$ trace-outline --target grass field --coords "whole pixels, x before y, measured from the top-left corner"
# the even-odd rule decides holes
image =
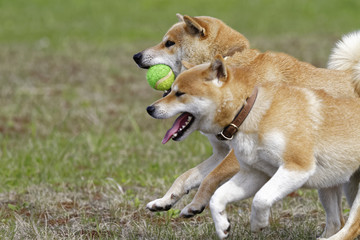
[[[151,119],[144,109],[162,94],[151,89],[145,81],[145,71],[136,67],[132,60],[133,54],[158,42],[169,27],[177,21],[175,13],[194,15],[208,15],[220,18],[249,38],[253,46],[262,50],[269,49],[286,52],[315,65],[324,67],[333,44],[343,34],[360,28],[358,18],[360,4],[358,0],[328,1],[271,1],[267,0],[245,1],[195,1],[185,0],[180,2],[160,0],[152,1],[96,0],[32,0],[0,0],[0,231],[0,239],[216,239],[215,229],[208,209],[194,219],[178,219],[179,210],[192,200],[193,191],[172,210],[162,213],[150,213],[145,208],[146,203],[161,196],[180,174],[211,155],[211,148],[206,139],[197,133],[181,143],[172,142],[161,146],[161,138],[172,122]],[[228,209],[232,227],[231,239],[314,239],[324,226],[324,214],[315,191],[303,190],[272,207],[271,228],[257,234],[251,234],[249,224],[249,200],[230,205]],[[349,211],[344,202],[345,214]]]

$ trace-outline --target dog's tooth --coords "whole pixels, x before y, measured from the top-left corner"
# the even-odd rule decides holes
[[[176,132],[173,136],[174,138],[177,137],[178,134]]]

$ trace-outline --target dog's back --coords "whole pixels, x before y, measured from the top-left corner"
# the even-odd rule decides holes
[[[357,82],[354,80],[353,75],[346,71],[322,68],[318,68],[308,63],[299,60],[289,55],[282,53],[268,51],[263,53],[253,49],[248,49],[237,53],[226,60],[227,63],[235,67],[240,66],[246,66],[257,67],[257,72],[261,77],[258,78],[260,82],[272,82],[285,83],[290,85],[309,88],[309,89],[322,90],[335,97],[358,97],[360,93],[360,88],[355,91],[355,86]]]

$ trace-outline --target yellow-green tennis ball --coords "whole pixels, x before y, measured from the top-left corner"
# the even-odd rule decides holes
[[[169,66],[163,64],[159,64],[157,65],[151,66],[148,70],[146,76],[148,82],[150,86],[157,90],[165,91],[170,89],[172,84],[175,80],[175,76],[173,72]]]

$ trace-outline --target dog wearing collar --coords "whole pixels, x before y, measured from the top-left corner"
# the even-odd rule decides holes
[[[349,51],[337,60],[338,64],[332,67],[342,71],[336,71],[316,68],[306,63],[301,62],[285,54],[269,52],[264,55],[257,51],[249,49],[249,42],[245,37],[216,18],[206,17],[193,17],[177,14],[179,22],[173,25],[164,36],[162,41],[157,45],[140,52],[134,55],[135,62],[142,68],[147,68],[156,64],[164,64],[169,65],[177,76],[188,67],[195,64],[200,64],[212,60],[217,53],[223,56],[230,56],[228,62],[230,61],[234,64],[246,66],[259,56],[266,57],[268,62],[261,71],[271,71],[275,68],[280,77],[268,80],[275,81],[283,81],[288,83],[316,89],[323,89],[334,96],[358,97],[359,89],[355,87],[360,80],[360,76],[355,77],[352,70],[355,66],[343,63],[350,59],[355,64],[360,56],[352,56],[351,52],[357,51]],[[180,198],[194,188],[199,188],[192,202],[181,211],[181,216],[190,217],[202,211],[208,203],[210,198],[218,186],[222,184],[239,171],[239,164],[234,154],[228,146],[214,136],[205,134],[208,138],[213,148],[213,155],[202,163],[182,174],[173,184],[163,197],[152,201],[147,204],[147,208],[153,211],[161,211],[170,209]],[[341,228],[343,221],[341,213],[341,188],[332,188],[319,191],[320,199],[327,204],[332,211],[327,213],[327,224],[323,236],[330,236]],[[188,125],[191,121],[191,116],[183,115],[169,131],[164,141],[172,140],[179,140],[187,134]],[[348,195],[351,203],[355,197],[354,191],[348,191]],[[178,132],[174,130],[177,125],[182,131]],[[360,42],[358,38],[352,42]],[[292,67],[294,71],[289,71]],[[346,189],[354,189],[350,187]]]
[[[146,69],[157,64],[164,64],[170,66],[176,77],[190,65],[199,64],[211,61],[217,53],[225,56],[229,56],[249,48],[249,41],[241,34],[228,26],[220,20],[215,18],[206,16],[196,17],[184,16],[180,14],[176,14],[178,21],[166,33],[159,44],[144,50],[134,55],[133,58],[138,66]],[[178,177],[170,188],[162,198],[156,199],[148,203],[146,207],[152,211],[162,211],[170,209],[179,200],[192,189],[199,187],[199,190],[190,204],[182,211],[182,216],[189,217],[194,215],[203,211],[215,189],[235,174],[239,169],[239,165],[234,154],[227,145],[219,141],[213,136],[207,136],[213,148],[213,154],[207,159],[197,166],[187,171]],[[171,139],[176,140],[176,137],[180,138],[181,133],[174,137],[169,132],[168,139],[164,138],[164,142]],[[184,118],[177,123],[186,123],[188,119]]]
[[[326,189],[346,183],[360,166],[360,125],[360,100],[356,98],[335,98],[324,91],[304,88],[279,81],[270,81],[279,77],[275,72],[264,72],[260,57],[248,66],[234,66],[225,62],[219,54],[213,62],[196,66],[180,74],[173,84],[171,92],[165,97],[152,104],[147,110],[152,117],[159,119],[170,118],[178,114],[192,116],[187,131],[180,139],[182,140],[192,132],[198,130],[206,134],[216,136],[233,124],[237,116],[248,104],[252,104],[240,125],[236,125],[236,131],[224,141],[233,149],[240,166],[239,172],[227,182],[217,189],[210,202],[210,207],[218,236],[222,239],[228,236],[230,227],[225,210],[226,204],[254,196],[251,211],[251,230],[255,232],[268,226],[270,209],[273,204],[299,188],[303,187]],[[344,228],[329,239],[354,239],[360,232],[360,192],[357,196],[351,209],[350,216]]]

